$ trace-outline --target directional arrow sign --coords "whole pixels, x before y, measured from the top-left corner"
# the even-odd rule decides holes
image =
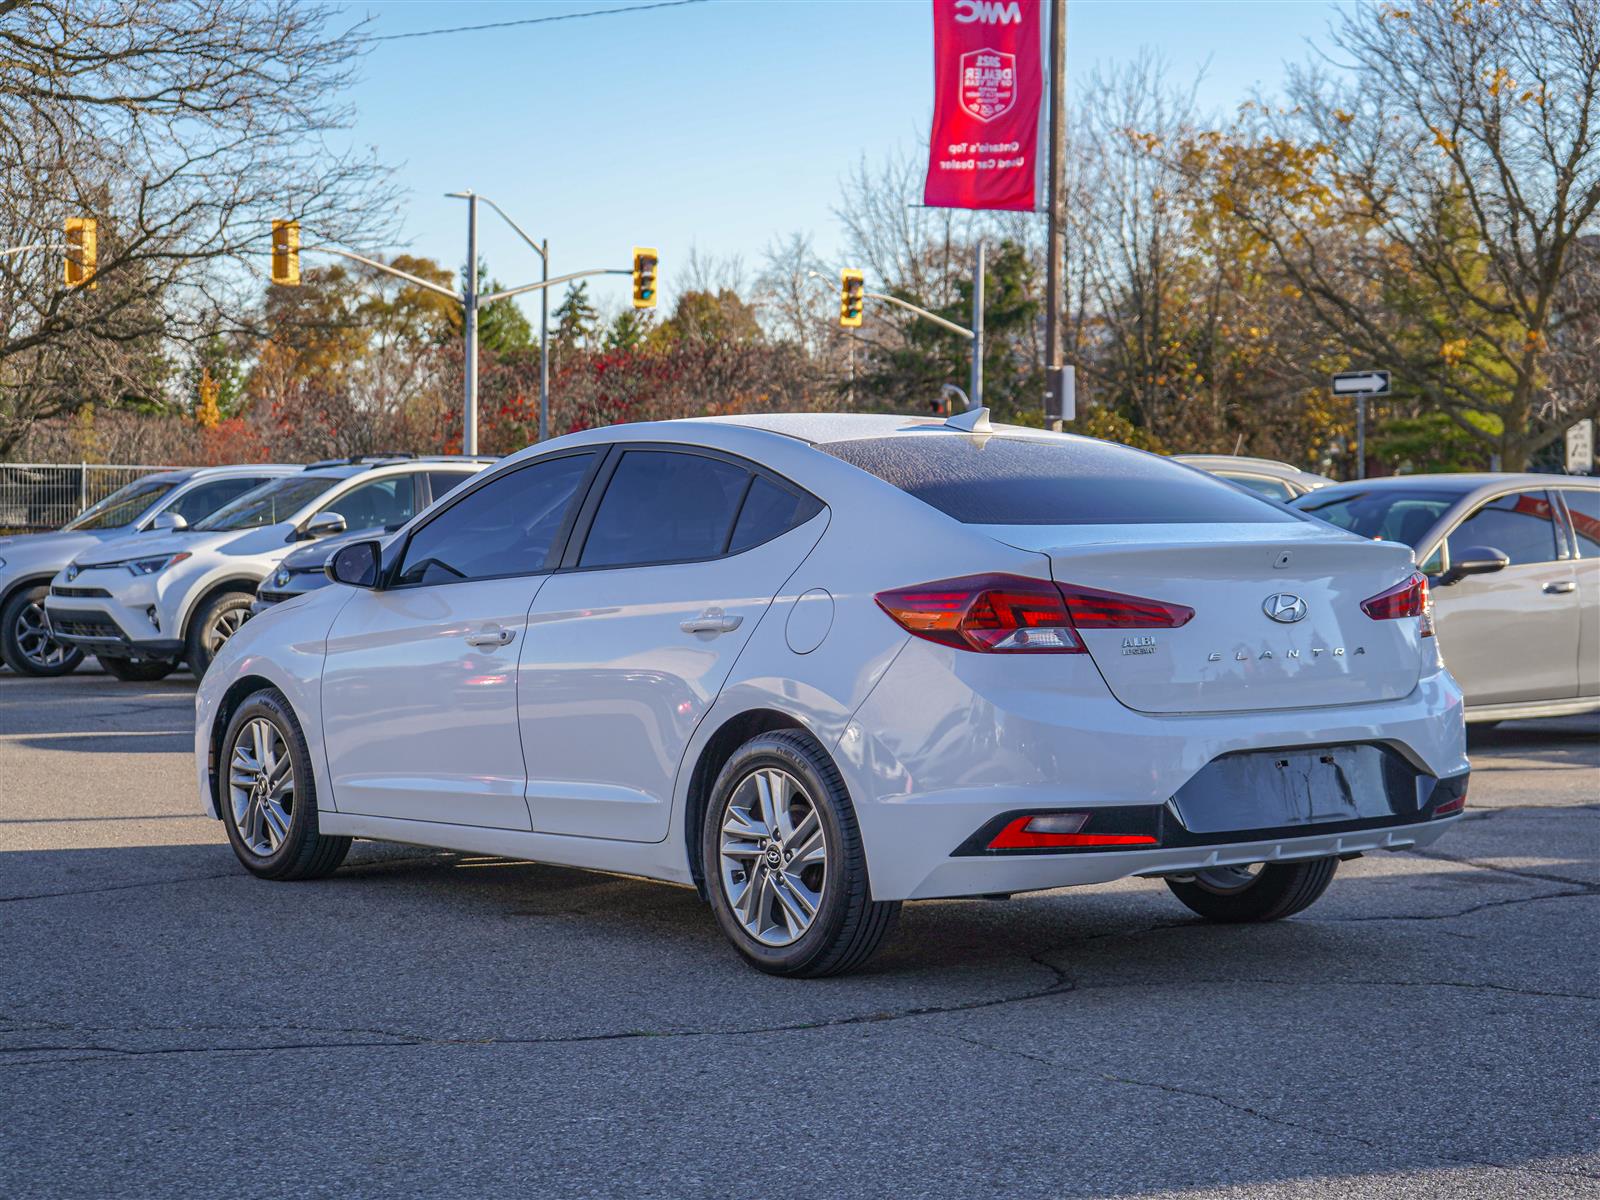
[[[1390,393],[1390,372],[1377,370],[1344,372],[1332,375],[1332,390],[1334,395],[1351,395],[1384,396]]]

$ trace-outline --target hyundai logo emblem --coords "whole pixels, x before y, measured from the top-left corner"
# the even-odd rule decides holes
[[[1263,604],[1263,610],[1268,617],[1277,622],[1287,624],[1299,622],[1307,615],[1307,604],[1299,595],[1279,592],[1268,596]]]

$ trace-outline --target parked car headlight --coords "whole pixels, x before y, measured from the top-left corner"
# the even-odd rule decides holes
[[[80,565],[75,563],[68,567],[66,578],[69,582],[85,569],[103,569],[124,568],[136,576],[147,576],[156,574],[168,567],[193,557],[190,552],[179,552],[173,554]]]

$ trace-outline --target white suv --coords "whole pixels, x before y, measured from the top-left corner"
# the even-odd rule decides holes
[[[102,544],[137,534],[168,532],[194,524],[243,494],[277,477],[300,473],[300,465],[250,464],[158,471],[135,480],[85,510],[59,531],[0,538],[0,656],[16,673],[37,676],[60,676],[74,671],[84,658],[84,650],[57,642],[45,625],[44,604],[51,578],[78,556],[91,557]]]
[[[109,672],[122,680],[159,680],[185,660],[196,676],[203,674],[219,647],[248,619],[256,587],[284,557],[305,542],[349,530],[376,529],[405,522],[443,494],[489,464],[491,459],[385,457],[319,463],[250,491],[188,529],[163,537],[126,538],[84,551],[53,580],[44,607],[51,634],[65,644],[95,653]]]

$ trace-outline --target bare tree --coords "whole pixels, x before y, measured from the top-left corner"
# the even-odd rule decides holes
[[[247,307],[256,269],[263,265],[273,216],[299,219],[309,239],[371,245],[387,236],[393,207],[385,172],[366,158],[331,148],[332,136],[349,124],[342,96],[364,45],[362,30],[337,28],[330,9],[285,0],[0,0],[0,246],[60,243],[66,216],[91,216],[98,222],[98,265],[93,287],[67,288],[58,251],[0,258],[0,454],[14,444],[32,421],[97,401],[162,400],[162,355],[176,342],[210,332]]]
[[[1419,0],[1408,9],[1362,5],[1346,9],[1333,41],[1356,69],[1349,83],[1312,70],[1299,73],[1291,88],[1292,109],[1261,113],[1241,135],[1217,147],[1218,190],[1230,212],[1270,246],[1299,299],[1354,364],[1393,368],[1402,387],[1425,408],[1443,411],[1513,470],[1559,437],[1574,420],[1596,412],[1592,378],[1596,353],[1594,287],[1573,274],[1580,238],[1593,227],[1600,197],[1600,30],[1592,0]]]

